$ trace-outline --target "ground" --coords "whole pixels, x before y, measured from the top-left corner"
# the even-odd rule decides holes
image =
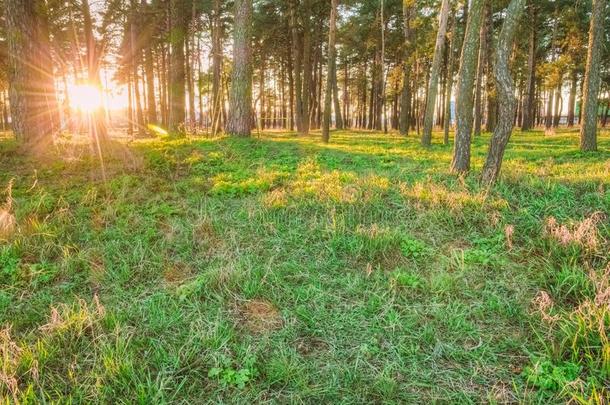
[[[569,383],[586,398],[598,391],[607,376],[601,369],[610,364],[561,351],[566,345],[553,323],[595,295],[597,286],[588,273],[602,272],[608,261],[610,198],[610,133],[600,136],[600,153],[583,154],[577,151],[577,132],[567,132],[545,137],[541,132],[515,133],[508,150],[501,180],[492,191],[481,188],[477,181],[490,136],[474,139],[473,174],[463,180],[448,173],[452,147],[440,145],[440,133],[431,149],[422,149],[412,134],[410,138],[366,132],[333,132],[330,145],[320,144],[318,135],[304,138],[285,134],[266,134],[250,139],[161,139],[137,141],[115,149],[114,158],[105,160],[104,174],[87,149],[60,148],[60,159],[33,160],[18,154],[14,141],[0,138],[0,192],[5,214],[0,240],[0,394],[13,401],[70,400],[74,403],[111,402],[119,398],[144,403],[256,402],[309,403],[416,402],[420,403],[566,401],[562,387]]]

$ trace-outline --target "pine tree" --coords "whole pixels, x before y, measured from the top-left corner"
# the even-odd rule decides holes
[[[252,0],[236,0],[234,5],[235,9],[235,18],[233,34],[233,66],[231,87],[229,100],[230,106],[226,132],[232,135],[248,137],[250,136],[252,124],[252,75],[251,40],[252,36],[251,32],[252,18]]]
[[[468,172],[470,168],[470,162],[471,140],[473,121],[474,93],[473,94],[477,60],[479,45],[479,33],[483,8],[485,0],[473,0],[470,8],[460,62],[460,68],[458,77],[456,101],[457,123],[453,158],[451,168],[454,173],[463,174]]]
[[[591,19],[589,35],[589,44],[584,86],[583,99],[583,109],[582,107],[583,120],[580,132],[580,149],[583,151],[593,151],[597,150],[597,128],[598,106],[598,95],[601,79],[601,71],[600,67],[602,48],[604,37],[604,26],[605,14],[608,4],[608,0],[593,0],[593,9]]]

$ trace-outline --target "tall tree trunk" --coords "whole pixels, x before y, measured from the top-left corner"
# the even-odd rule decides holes
[[[385,59],[386,37],[385,32],[386,28],[385,24],[386,24],[384,16],[385,8],[385,4],[384,0],[380,0],[380,19],[381,37],[380,76],[380,86],[381,88],[379,92],[380,99],[379,110],[378,117],[379,115],[379,124],[381,127],[381,122],[383,119],[383,125],[384,133],[388,132],[387,124],[386,107],[386,93],[385,70]]]
[[[421,141],[423,146],[430,146],[431,144],[434,113],[434,107],[436,102],[440,69],[443,56],[447,27],[449,11],[449,0],[442,0],[439,16],[439,26],[437,34],[435,47],[427,94],[427,98],[424,122],[424,127]]]
[[[131,12],[129,28],[130,30],[130,42],[129,40],[131,59],[131,73],[133,76],[133,80],[134,90],[133,95],[135,107],[135,125],[137,130],[138,136],[143,137],[145,136],[144,117],[141,102],[141,96],[140,92],[138,67],[140,60],[140,48],[137,34],[140,28],[137,23],[137,16],[138,12],[137,8],[137,4],[135,0],[131,0]]]
[[[567,125],[570,129],[574,126],[575,120],[575,109],[576,99],[577,87],[578,83],[576,70],[574,69],[572,72],[571,83],[568,104],[568,110]]]
[[[310,128],[310,107],[311,89],[312,67],[312,57],[311,20],[311,7],[310,0],[304,0],[303,11],[304,9],[303,22],[303,63],[302,96],[302,135],[308,135]]]
[[[134,137],[134,127],[133,122],[134,124],[133,109],[133,98],[132,85],[131,74],[127,73],[128,77],[127,78],[128,102],[127,114],[128,118],[128,135],[132,140]]]
[[[490,79],[486,81],[486,99],[487,103],[485,128],[487,132],[494,132],[497,119],[497,95],[495,87],[495,82],[492,78],[494,75],[494,53],[489,53],[487,60],[487,77]],[[490,34],[493,32],[493,22],[492,1],[486,1],[485,23],[487,24],[487,32],[490,33],[487,37],[487,42],[486,49],[493,49],[493,35]]]
[[[93,27],[88,0],[82,0],[82,9],[87,56],[87,68],[89,85],[94,86],[102,94],[102,85],[100,75],[100,64],[101,58],[97,43],[93,35]],[[91,124],[92,134],[99,146],[106,141],[108,136],[106,122],[106,114],[103,102],[100,101],[100,105],[95,110],[91,112]]]
[[[559,80],[559,83],[555,93],[555,104],[554,106],[555,108],[553,120],[553,127],[556,128],[559,126],[560,121],[561,117],[561,113],[563,105],[562,90],[562,83],[563,79],[562,76]]]
[[[537,30],[538,28],[536,22],[537,18],[536,7],[534,3],[535,0],[530,0],[528,6],[528,11],[530,22],[529,44],[528,49],[527,76],[527,82],[525,88],[525,94],[523,100],[523,105],[522,109],[523,113],[522,126],[522,131],[527,131],[533,128],[536,105],[535,106],[536,90],[536,67],[537,35]]]
[[[13,131],[18,141],[22,143],[27,150],[33,153],[44,151],[52,142],[52,136],[59,128],[59,113],[53,77],[48,30],[48,22],[44,0],[5,0],[5,17],[7,21],[9,97],[11,113],[11,123]]]
[[[498,41],[496,56],[495,73],[496,87],[499,94],[498,100],[499,106],[499,119],[492,137],[487,158],[482,174],[482,184],[492,184],[496,180],[499,174],[506,146],[510,138],[514,125],[514,116],[517,104],[513,80],[509,67],[509,58],[518,24],[525,7],[525,0],[511,0],[507,10],[505,20]]]
[[[260,117],[260,128],[265,131],[267,124],[267,117],[265,107],[266,107],[265,92],[265,55],[262,51],[261,59],[261,63],[259,71],[260,71],[259,76],[259,95]]]
[[[156,124],[157,122],[156,101],[155,97],[154,74],[154,61],[153,54],[152,50],[150,46],[146,46],[144,54],[145,60],[146,81],[147,85],[147,116],[149,124]]]
[[[588,55],[585,76],[584,90],[582,112],[583,110],[583,121],[580,132],[580,149],[583,151],[593,151],[597,150],[597,126],[598,104],[598,96],[601,80],[601,58],[604,34],[604,30],[605,12],[608,4],[608,0],[593,0],[593,8],[590,25]]]
[[[331,107],[331,94],[334,90],[333,85],[336,85],[336,51],[335,47],[336,37],[336,21],[338,0],[331,0],[331,5],[329,27],[328,67],[324,104],[324,110],[322,128],[322,139],[325,143],[329,143],[330,135]]]
[[[404,39],[403,54],[403,85],[401,93],[401,106],[399,122],[400,135],[408,136],[410,122],[409,118],[411,113],[411,89],[410,85],[411,75],[411,60],[412,58],[410,54],[411,50],[411,14],[413,10],[413,4],[407,1],[403,1],[403,33]]]
[[[457,20],[454,24],[452,39],[449,51],[449,60],[447,94],[445,98],[445,106],[444,139],[444,144],[449,145],[449,133],[451,121],[451,98],[454,82],[454,76],[456,56],[456,52],[462,48],[463,39],[463,35],[458,35],[458,33],[462,31],[458,28]],[[464,28],[467,23],[468,7],[468,2],[465,2],[463,8],[464,24]]]
[[[233,35],[233,66],[231,88],[229,101],[230,105],[229,116],[227,124],[227,132],[232,135],[243,136],[250,136],[252,124],[251,120],[252,114],[252,77],[251,46],[252,6],[252,0],[235,0],[235,19]]]
[[[182,131],[185,120],[185,104],[186,100],[185,95],[186,76],[185,69],[185,55],[184,51],[185,41],[185,37],[187,33],[187,20],[185,14],[187,13],[186,0],[171,0],[171,30],[170,41],[171,45],[169,89],[169,127],[171,131]]]
[[[336,129],[343,129],[344,123],[342,115],[340,102],[338,89],[337,74],[336,51],[335,53],[335,61],[333,62],[332,87],[333,100],[334,104],[335,118],[335,125]]]
[[[222,28],[221,15],[221,0],[214,0],[214,6],[212,26],[212,68],[213,72],[212,89],[212,134],[215,135],[219,132],[221,126],[222,116],[222,106],[223,102],[222,93],[222,51],[221,35]]]
[[[482,104],[482,83],[487,57],[487,46],[488,24],[482,24],[480,34],[480,41],[478,63],[476,84],[475,93],[474,131],[474,136],[480,136],[481,132],[483,107]],[[486,15],[491,10],[486,6],[484,14]],[[490,71],[486,80],[492,80]]]
[[[185,48],[186,52],[185,57],[185,69],[186,81],[188,93],[188,107],[189,127],[192,127],[196,125],[195,98],[195,93],[194,89],[195,87],[193,77],[193,61],[192,42],[191,34],[187,31],[185,38]]]
[[[289,101],[289,110],[290,112],[289,123],[288,127],[291,132],[295,129],[295,91],[294,70],[292,54],[293,47],[292,46],[288,48],[288,67],[287,65],[288,73]]]
[[[444,120],[443,124],[444,140],[444,144],[447,145],[449,144],[449,134],[451,119],[451,97],[453,85],[454,67],[455,53],[453,49],[456,40],[455,35],[449,44],[448,65],[447,69],[446,88],[446,92],[444,102]],[[457,31],[458,30],[454,29],[454,36]]]
[[[548,91],[547,106],[545,122],[545,134],[550,135],[554,133],[553,128],[553,109],[554,89],[552,88],[551,87]]]
[[[473,0],[470,8],[461,57],[460,68],[458,76],[457,91],[457,128],[456,132],[453,158],[451,168],[454,173],[463,174],[467,173],[470,168],[471,139],[473,120],[473,91],[476,67],[479,36],[484,0]]]
[[[295,115],[294,113],[296,127],[299,134],[303,133],[304,116],[303,111],[303,98],[302,77],[303,65],[302,61],[303,55],[303,46],[298,27],[297,14],[297,6],[294,1],[290,1],[290,14],[293,56],[295,100]]]

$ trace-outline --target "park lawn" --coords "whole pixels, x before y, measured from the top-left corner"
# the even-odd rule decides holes
[[[0,191],[12,181],[11,214],[17,225],[0,240],[0,393],[8,400],[37,403],[41,400],[80,403],[124,401],[145,403],[268,402],[292,403],[433,402],[562,402],[579,392],[586,398],[605,384],[604,364],[564,353],[562,336],[545,317],[565,315],[597,293],[589,272],[602,273],[608,262],[610,198],[610,133],[601,133],[599,153],[580,154],[576,131],[545,138],[541,132],[515,133],[509,146],[500,183],[490,192],[477,184],[489,135],[473,140],[473,174],[462,180],[448,173],[452,147],[441,145],[438,133],[433,148],[422,149],[415,138],[364,132],[333,132],[330,145],[320,143],[318,133],[306,138],[270,132],[250,139],[214,138],[140,140],[118,149],[113,159],[106,159],[104,175],[86,150],[62,148],[61,159],[48,158],[35,162],[18,155],[13,140],[0,140]],[[550,219],[569,234],[589,218],[596,242],[560,242],[549,226]],[[552,311],[540,304],[540,290],[553,300]]]

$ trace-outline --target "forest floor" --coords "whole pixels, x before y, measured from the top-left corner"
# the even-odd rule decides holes
[[[606,285],[610,230],[610,132],[600,136],[600,153],[580,154],[576,131],[545,137],[541,132],[515,133],[508,150],[501,180],[491,192],[479,187],[477,180],[490,136],[474,139],[472,175],[462,180],[448,173],[452,147],[437,144],[425,151],[415,139],[369,132],[333,132],[330,145],[320,144],[319,135],[304,138],[271,133],[251,139],[159,139],[131,142],[105,162],[105,183],[97,162],[83,151],[64,149],[58,157],[35,162],[17,154],[13,140],[0,141],[0,397],[25,403],[54,400],[76,403],[106,402],[175,403],[226,402],[230,403],[495,402],[548,402],[601,395],[610,370],[610,359],[599,352],[610,347],[582,303],[609,316],[597,302]],[[591,321],[574,326],[579,314]]]

